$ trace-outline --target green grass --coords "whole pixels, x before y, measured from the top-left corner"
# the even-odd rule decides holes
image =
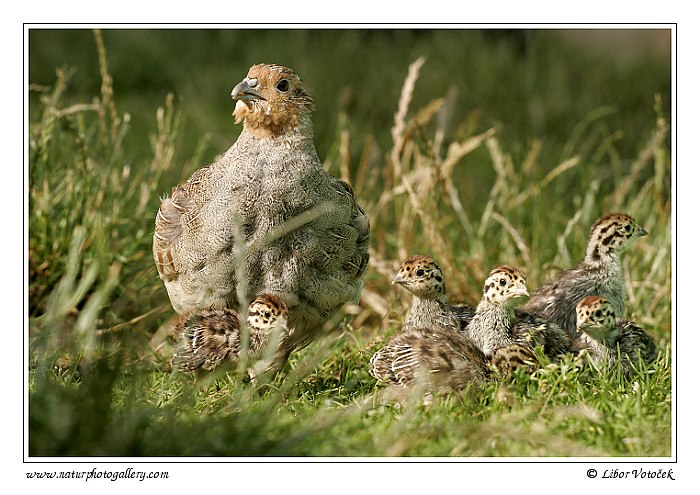
[[[669,142],[669,62],[646,57],[620,62],[584,53],[556,37],[558,32],[400,31],[196,31],[36,31],[30,33],[29,224],[29,454],[36,456],[584,456],[671,457],[671,200]],[[320,107],[314,117],[319,153],[329,171],[350,181],[372,220],[371,258],[361,303],[329,336],[294,354],[283,374],[258,390],[229,369],[196,376],[171,371],[167,324],[173,313],[151,258],[151,235],[159,198],[236,139],[226,95],[254,61],[285,62],[300,73]],[[591,222],[607,211],[628,211],[651,233],[625,254],[624,265],[629,295],[628,313],[659,342],[659,360],[630,377],[598,372],[571,357],[502,382],[440,397],[426,407],[419,392],[403,406],[382,403],[380,389],[366,371],[370,356],[399,328],[409,297],[388,284],[402,259],[414,253],[433,254],[448,274],[451,299],[477,302],[482,279],[495,264],[508,263],[524,267],[531,288],[581,257]],[[232,47],[253,35],[258,42],[243,56]],[[317,46],[315,57],[294,55]]]

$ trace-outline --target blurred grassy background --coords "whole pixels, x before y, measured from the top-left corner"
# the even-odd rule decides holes
[[[124,29],[104,31],[31,29],[29,33],[29,132],[30,450],[36,455],[174,455],[183,453],[233,455],[505,455],[668,455],[670,424],[671,163],[669,154],[670,82],[670,30],[550,30],[216,30]],[[298,353],[290,362],[288,379],[275,381],[276,392],[261,398],[229,375],[219,373],[199,382],[168,370],[170,352],[165,333],[172,310],[151,258],[151,234],[160,196],[231,146],[241,128],[233,124],[230,90],[258,62],[277,62],[295,69],[316,101],[314,123],[318,153],[328,170],[350,181],[372,220],[372,256],[361,303],[341,332]],[[626,254],[624,268],[630,295],[629,312],[657,338],[663,351],[657,376],[642,375],[633,387],[617,377],[595,376],[567,364],[532,376],[520,376],[505,388],[495,384],[470,396],[457,395],[430,411],[412,410],[412,415],[367,406],[376,386],[366,371],[368,358],[400,324],[409,297],[388,284],[403,257],[419,253],[434,254],[446,272],[451,299],[476,303],[484,275],[498,263],[524,266],[531,288],[581,258],[591,222],[611,209],[631,213],[651,234]],[[516,440],[514,447],[504,447],[499,432],[505,427]],[[401,94],[408,79],[416,86]],[[331,430],[340,436],[324,444]]]
[[[353,137],[351,153],[357,161],[366,135],[373,135],[382,151],[391,145],[390,129],[407,66],[421,55],[428,58],[414,94],[414,108],[421,108],[435,97],[448,96],[450,109],[444,118],[449,140],[463,138],[475,129],[498,128],[501,136],[518,146],[509,149],[515,161],[523,161],[533,140],[546,136],[541,160],[545,167],[558,161],[575,125],[593,110],[611,106],[615,111],[606,123],[611,131],[624,130],[616,144],[622,155],[632,154],[653,115],[653,94],[660,94],[667,115],[670,103],[670,32],[661,30],[634,31],[482,30],[255,30],[183,30],[103,30],[117,107],[133,116],[129,143],[134,157],[147,145],[155,111],[169,91],[175,94],[185,116],[177,148],[183,157],[190,157],[202,136],[210,138],[204,156],[206,162],[229,147],[240,131],[230,116],[234,105],[228,94],[253,63],[272,62],[290,66],[301,76],[316,102],[315,125],[317,148],[322,160],[331,155],[344,117]],[[81,101],[98,94],[101,83],[95,44],[90,30],[30,30],[29,43],[30,83],[53,85],[57,66],[75,67],[68,96]],[[36,110],[37,93],[32,93],[32,108]],[[475,167],[475,172],[488,172],[490,167]]]

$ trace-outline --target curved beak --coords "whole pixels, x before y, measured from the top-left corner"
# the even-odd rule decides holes
[[[396,276],[392,281],[391,283],[392,285],[397,284],[402,285],[400,284],[404,284],[407,282],[407,278],[406,280],[400,273],[396,275]]]
[[[248,77],[235,86],[232,91],[231,94],[232,99],[244,101],[261,100],[265,100],[259,93],[252,89],[248,83]]]

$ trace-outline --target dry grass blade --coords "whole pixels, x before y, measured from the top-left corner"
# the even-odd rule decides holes
[[[565,172],[575,167],[580,164],[581,160],[579,156],[575,156],[561,163],[549,172],[539,183],[535,183],[526,190],[519,194],[509,202],[509,207],[515,207],[519,205],[529,198],[542,193],[543,190],[556,178]]]
[[[473,136],[459,143],[452,143],[448,149],[447,155],[440,165],[440,173],[443,184],[451,205],[468,237],[472,238],[473,241],[480,242],[475,237],[475,231],[467,213],[461,201],[459,193],[459,188],[454,184],[453,173],[456,166],[467,155],[479,147],[488,139],[495,135],[496,130],[492,128],[477,136]]]
[[[486,141],[494,136],[496,132],[496,128],[491,128],[481,134],[470,137],[461,142],[452,143],[448,148],[447,155],[440,165],[441,178],[444,180],[451,180],[455,166],[467,155],[482,145]]]
[[[521,254],[526,265],[531,266],[531,259],[527,245],[515,227],[504,217],[497,212],[493,212],[490,217],[502,225],[513,239]]]
[[[394,124],[391,131],[393,142],[393,146],[390,155],[393,166],[393,176],[395,182],[403,173],[400,156],[404,146],[405,142],[406,119],[414,88],[422,66],[426,58],[420,57],[409,66],[409,70],[402,89],[397,112],[394,117]]]
[[[623,207],[630,192],[636,182],[639,178],[641,173],[648,163],[652,162],[656,151],[663,146],[669,130],[669,125],[662,119],[658,119],[656,128],[652,131],[651,135],[643,149],[640,152],[637,159],[632,164],[629,172],[625,177],[613,196],[613,201],[616,208],[619,209]]]
[[[600,181],[594,180],[587,189],[585,198],[581,207],[577,210],[572,218],[568,222],[562,234],[557,237],[558,254],[561,266],[572,266],[572,258],[567,248],[566,243],[574,229],[579,226],[579,231],[586,231],[581,226],[582,219],[586,222],[590,222],[594,215],[595,199],[600,186]]]
[[[102,101],[101,99],[102,112],[100,112],[101,120],[100,120],[103,131],[103,135],[107,136],[107,120],[110,124],[110,132],[113,142],[117,137],[117,132],[120,122],[113,97],[113,83],[112,78],[109,72],[105,46],[101,31],[94,28],[93,32],[98,53],[98,57],[101,77],[102,78],[101,91]],[[109,115],[104,114],[107,110]]]
[[[350,184],[352,181],[350,175],[350,150],[349,146],[350,140],[350,134],[348,129],[342,129],[340,136],[340,171],[341,179],[346,182]]]
[[[361,295],[361,301],[374,311],[378,315],[382,316],[386,315],[389,311],[389,305],[386,298],[383,297],[379,294],[369,289],[365,288]]]
[[[496,202],[502,199],[502,195],[506,188],[507,178],[506,157],[501,149],[497,140],[493,137],[486,139],[486,145],[492,160],[493,167],[497,174],[497,178],[493,185],[489,195],[489,199],[482,215],[480,225],[477,234],[479,238],[483,238],[490,218],[495,206]]]
[[[444,104],[445,100],[444,98],[439,98],[433,100],[420,110],[417,113],[406,126],[406,129],[404,133],[404,140],[410,140],[414,132],[429,123],[433,118],[441,109]]]

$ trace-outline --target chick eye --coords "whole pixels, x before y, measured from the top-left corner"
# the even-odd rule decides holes
[[[599,309],[595,311],[595,316],[599,318],[600,317],[602,316],[602,311]]]
[[[276,87],[279,91],[284,92],[286,92],[289,88],[289,81],[285,79],[281,79],[277,84]]]
[[[264,311],[263,314],[265,318],[270,318],[271,316],[271,312],[269,311]]]
[[[631,227],[629,224],[625,226],[625,230],[626,232],[630,232],[631,228]]]
[[[416,275],[420,277],[424,275],[425,273],[426,272],[422,269],[418,269],[416,272]]]
[[[505,286],[506,284],[506,280],[501,278],[499,282],[500,286]]]

